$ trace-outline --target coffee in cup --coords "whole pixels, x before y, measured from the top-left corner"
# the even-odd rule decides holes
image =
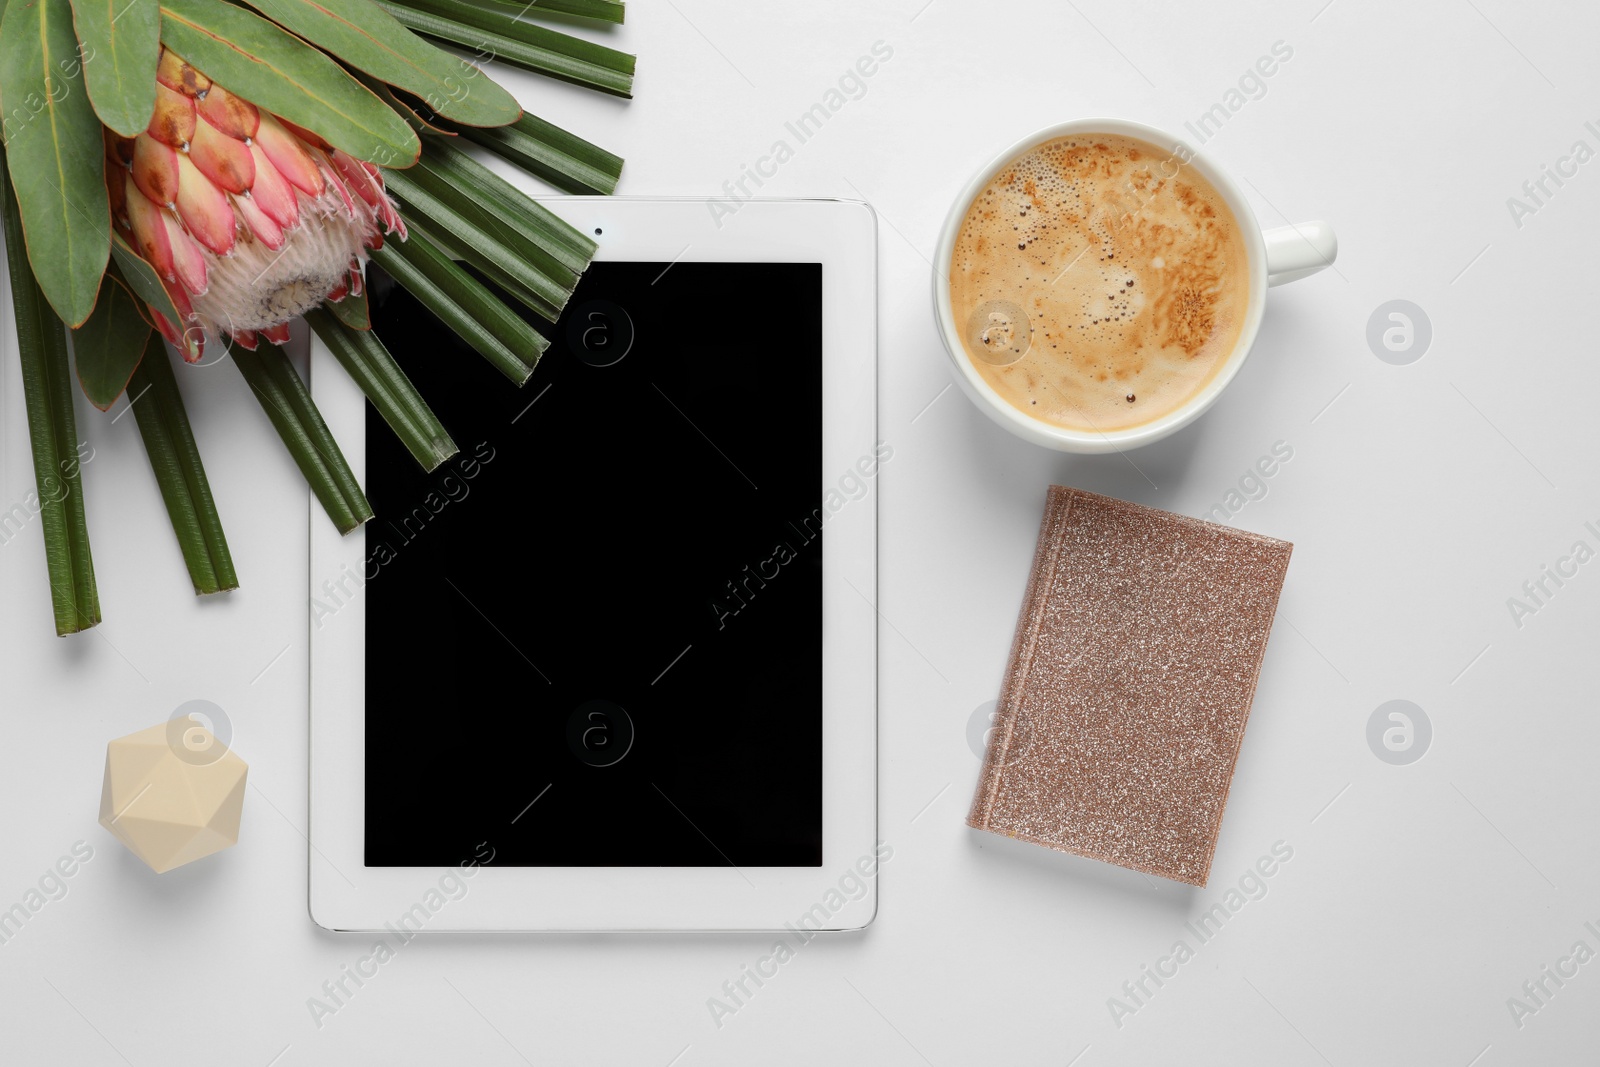
[[[998,397],[1028,416],[1070,431],[1100,434],[1127,430],[1174,413],[1194,399],[1229,361],[1251,312],[1251,272],[1245,235],[1223,195],[1184,158],[1131,135],[1071,133],[1038,144],[1000,167],[972,200],[957,231],[948,270],[950,310],[968,360]]]

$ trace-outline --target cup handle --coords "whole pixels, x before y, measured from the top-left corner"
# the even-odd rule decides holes
[[[1337,239],[1331,226],[1327,223],[1319,220],[1264,230],[1262,234],[1265,250],[1268,286],[1275,286],[1310,276],[1332,265],[1337,255]]]

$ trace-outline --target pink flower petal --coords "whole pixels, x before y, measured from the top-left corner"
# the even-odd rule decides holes
[[[286,240],[283,228],[270,216],[266,214],[251,195],[235,197],[233,206],[238,216],[242,218],[251,234],[266,247],[275,251],[282,248]]]
[[[200,117],[209,122],[218,130],[229,137],[241,141],[256,136],[260,123],[260,114],[255,105],[214,85],[198,103]]]
[[[321,195],[324,187],[324,179],[305,144],[296,138],[277,120],[267,113],[261,113],[258,131],[254,139],[279,173],[298,189],[313,198]]]
[[[194,99],[158,83],[156,106],[147,130],[149,135],[173,148],[182,148],[192,139],[197,118]]]
[[[282,228],[290,228],[297,222],[299,215],[299,206],[295,190],[263,152],[258,142],[249,148],[255,165],[255,182],[250,192],[258,207]]]
[[[200,172],[214,184],[231,193],[244,193],[255,181],[255,166],[252,154],[245,143],[221,132],[202,116],[197,123],[189,154],[190,158]]]
[[[163,48],[158,61],[157,76],[158,83],[171,90],[193,98],[213,87],[210,80],[176,54]]]
[[[186,227],[196,240],[217,255],[224,255],[234,247],[236,219],[227,195],[201,173],[192,160],[180,153],[178,157],[179,183],[176,203],[180,215]]]
[[[138,189],[156,205],[169,205],[176,202],[179,190],[179,152],[147,134],[141,134],[135,139],[131,172]]]
[[[135,246],[145,260],[166,280],[176,282],[178,278],[169,232],[163,221],[165,211],[149,200],[138,188],[132,175],[126,175],[124,185],[124,200]]]

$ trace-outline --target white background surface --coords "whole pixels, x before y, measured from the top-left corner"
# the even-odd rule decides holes
[[[134,1064],[484,1063],[1111,1063],[1589,1063],[1600,1027],[1600,962],[1589,963],[1518,1029],[1506,1001],[1600,922],[1594,703],[1600,562],[1590,562],[1519,630],[1505,602],[1600,520],[1591,426],[1600,373],[1592,317],[1600,161],[1589,163],[1518,229],[1505,202],[1600,120],[1593,51],[1600,15],[1576,3],[1533,9],[1501,0],[1190,5],[901,3],[639,2],[615,40],[643,55],[632,104],[508,74],[529,107],[628,156],[623,192],[709,194],[758,156],[880,38],[895,55],[764,190],[777,195],[865,195],[881,211],[881,433],[896,449],[877,481],[882,521],[881,833],[890,844],[879,922],[864,934],[814,941],[719,1029],[705,1001],[769,948],[763,937],[419,938],[317,1028],[305,1003],[370,943],[313,929],[305,914],[305,490],[237,373],[225,365],[181,376],[244,587],[224,601],[194,602],[133,425],[78,407],[95,455],[84,476],[105,624],[73,640],[53,638],[37,524],[0,549],[5,727],[0,907],[10,906],[78,839],[96,855],[0,952],[0,1059],[7,1063]],[[1323,216],[1342,238],[1338,270],[1273,292],[1257,351],[1224,400],[1192,429],[1133,457],[1057,457],[1007,437],[953,390],[929,313],[927,261],[950,196],[991,152],[1031,129],[1078,115],[1116,113],[1175,130],[1211,106],[1278,39],[1295,55],[1204,149],[1244,179],[1264,225]],[[1058,481],[1196,515],[1282,439],[1295,455],[1232,522],[1297,543],[1208,890],[1192,890],[972,833],[962,822],[979,763],[966,738],[971,714],[996,693],[1047,483]],[[162,719],[191,697],[224,706],[252,775],[239,846],[157,879],[95,825],[105,741]],[[1106,1004],[1278,840],[1295,854],[1211,942],[1118,1028]],[[1435,724],[1432,751],[1408,768],[1380,763],[1364,740],[1372,709],[1397,696],[1418,702]],[[1380,363],[1363,339],[1369,314],[1395,297],[1421,304],[1435,327],[1431,350],[1410,367]],[[0,503],[21,499],[32,483],[7,310]],[[727,338],[716,359],[760,358],[759,338]]]

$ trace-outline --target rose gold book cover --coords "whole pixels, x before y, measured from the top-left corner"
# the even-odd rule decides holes
[[[976,828],[1195,885],[1206,883],[1243,734],[1292,548],[1287,542],[1066,487],[1052,485],[986,758],[968,823]]]

